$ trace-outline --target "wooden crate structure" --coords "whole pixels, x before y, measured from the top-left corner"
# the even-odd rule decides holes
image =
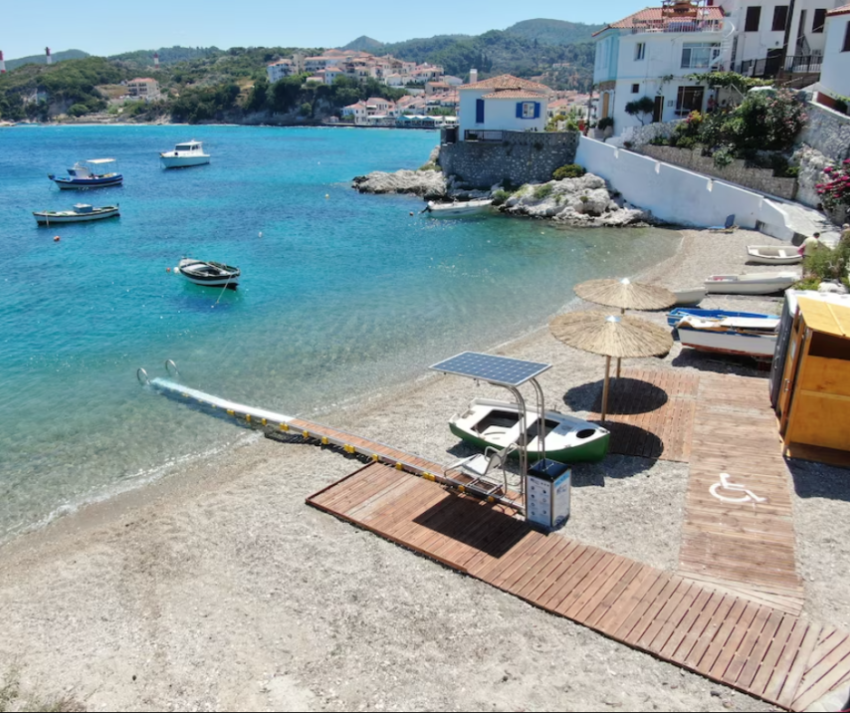
[[[793,322],[777,410],[781,415],[781,432],[786,449],[793,455],[795,449],[810,447],[835,451],[850,451],[850,307],[833,303],[800,297],[799,310]]]

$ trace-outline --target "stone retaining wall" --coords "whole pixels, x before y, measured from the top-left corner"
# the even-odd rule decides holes
[[[743,160],[737,159],[723,169],[715,166],[713,158],[702,156],[700,149],[689,150],[666,146],[658,146],[646,144],[638,148],[639,152],[650,157],[703,174],[731,182],[754,190],[790,200],[795,199],[797,182],[795,178],[774,178],[772,169],[748,168]]]
[[[488,188],[505,181],[516,187],[528,183],[543,183],[551,180],[553,171],[566,164],[574,163],[580,136],[579,132],[503,132],[503,139],[499,142],[485,142],[467,141],[450,144],[442,144],[440,148],[439,163],[446,176],[454,176],[469,187]]]
[[[838,162],[850,156],[850,117],[811,101],[806,108],[808,116],[807,126],[799,136],[798,143],[809,146],[833,161]]]

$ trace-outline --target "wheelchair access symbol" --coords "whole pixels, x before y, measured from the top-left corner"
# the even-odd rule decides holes
[[[730,479],[732,477],[727,473],[720,473],[720,482],[713,485],[709,489],[712,496],[723,502],[740,504],[752,502],[753,503],[766,503],[768,499],[757,496],[750,490],[744,486],[732,483]],[[723,490],[738,494],[735,496],[724,495],[719,492]]]

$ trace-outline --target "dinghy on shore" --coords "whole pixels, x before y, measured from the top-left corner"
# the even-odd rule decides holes
[[[772,272],[752,273],[737,275],[715,275],[708,278],[705,282],[706,289],[709,293],[724,294],[759,295],[766,295],[784,291],[800,280],[798,272]]]
[[[756,264],[773,265],[791,265],[800,263],[803,257],[795,246],[747,246],[748,257],[748,262]]]

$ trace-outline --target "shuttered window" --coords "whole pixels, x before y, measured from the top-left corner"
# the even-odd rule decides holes
[[[788,6],[776,6],[774,9],[774,13],[772,27],[772,31],[785,31],[788,15]]]
[[[541,106],[539,102],[518,102],[516,106],[516,117],[523,119],[536,119],[540,117]]]
[[[745,32],[758,32],[760,23],[761,7],[759,6],[753,6],[747,8],[745,24]]]
[[[826,9],[815,9],[813,16],[812,33],[823,33],[825,23]]]
[[[485,117],[485,103],[483,99],[476,99],[476,123],[484,123]]]

